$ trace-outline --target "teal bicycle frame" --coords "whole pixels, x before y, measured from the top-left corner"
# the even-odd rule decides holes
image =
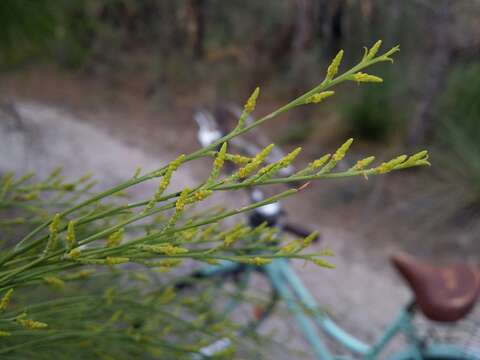
[[[413,303],[404,307],[390,326],[387,327],[384,333],[378,341],[371,345],[365,343],[351,335],[338,326],[327,314],[320,309],[316,301],[297,275],[286,259],[277,259],[259,269],[268,277],[274,290],[281,300],[285,301],[288,309],[295,318],[304,337],[309,344],[313,353],[317,359],[326,360],[340,359],[332,354],[322,340],[318,332],[319,328],[346,349],[366,360],[375,360],[395,336],[403,333],[408,341],[408,348],[388,358],[392,360],[412,360],[433,359],[438,360],[457,359],[480,360],[480,353],[466,350],[456,346],[442,343],[427,345],[424,340],[418,334],[413,324],[414,308]],[[245,266],[230,262],[225,262],[220,265],[209,266],[201,270],[204,276],[215,276],[236,271]]]

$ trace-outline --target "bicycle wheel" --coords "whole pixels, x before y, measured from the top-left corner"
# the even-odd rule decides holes
[[[480,353],[470,351],[451,345],[443,345],[433,350],[426,350],[422,355],[422,360],[480,360]],[[408,354],[399,355],[393,357],[392,360],[416,360],[415,356]]]
[[[171,284],[179,300],[185,305],[186,313],[182,314],[184,319],[200,326],[205,324],[218,330],[218,341],[206,343],[204,349],[209,349],[208,352],[222,351],[227,347],[232,345],[239,351],[248,353],[249,358],[258,358],[262,347],[256,345],[269,339],[258,336],[257,329],[274,309],[277,302],[277,295],[261,268],[245,265],[234,265],[230,268],[221,269],[222,264],[217,269],[213,266],[192,273]]]

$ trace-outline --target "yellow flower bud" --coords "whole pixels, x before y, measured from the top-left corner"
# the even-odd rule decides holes
[[[44,251],[44,255],[48,254],[50,251],[54,249],[57,243],[58,237],[58,231],[60,223],[61,216],[58,212],[52,220],[49,226],[49,232],[50,232],[48,241]]]
[[[267,265],[265,264],[269,264],[273,261],[271,259],[258,257],[254,257],[252,260],[252,263],[258,266]]]
[[[79,257],[81,254],[81,249],[79,248],[75,248],[66,254],[66,258],[70,259],[74,259]]]
[[[170,244],[162,244],[160,245],[139,245],[138,248],[143,251],[155,253],[168,255],[169,256],[177,255],[187,253],[189,250],[185,248],[180,247]]]
[[[66,239],[67,247],[69,250],[73,249],[76,245],[75,226],[75,221],[71,220],[73,221],[69,221],[67,228],[67,232]]]
[[[327,70],[326,80],[328,81],[332,80],[337,73],[342,59],[343,57],[344,51],[340,50],[335,57],[332,62],[329,66]]]
[[[109,236],[107,239],[107,247],[111,247],[118,246],[122,241],[124,234],[124,229],[122,228],[118,230],[109,235]]]
[[[224,142],[214,161],[213,168],[207,182],[208,185],[213,184],[213,182],[217,179],[222,168],[224,164],[226,154],[227,150],[227,144],[228,143]]]
[[[382,43],[382,40],[378,40],[371,48],[368,52],[366,59],[369,60],[373,59],[377,53]]]
[[[120,264],[127,263],[131,260],[130,259],[126,257],[108,257],[104,260],[106,264],[111,266]]]
[[[186,156],[182,154],[168,165],[166,172],[163,176],[158,188],[153,197],[145,207],[142,213],[146,213],[151,210],[160,199],[163,193],[169,185],[173,172],[178,169],[178,168],[183,162]]]
[[[353,142],[353,138],[350,138],[344,143],[340,146],[334,154],[332,158],[336,161],[341,161],[345,156],[350,147]]]
[[[319,232],[317,231],[315,231],[313,232],[303,239],[303,246],[306,247],[310,245],[319,235]]]
[[[353,74],[351,79],[356,81],[360,83],[361,82],[368,82],[379,83],[383,82],[383,79],[377,76],[372,75],[360,72]]]
[[[353,171],[359,171],[364,169],[372,163],[375,159],[374,155],[369,157],[365,158],[357,161],[355,165],[349,170]]]
[[[317,159],[310,163],[308,165],[305,169],[301,170],[292,176],[302,176],[311,174],[314,171],[320,168],[330,159],[331,155],[332,154],[327,154],[321,157],[322,158]]]
[[[0,302],[0,311],[2,311],[6,309],[8,305],[15,289],[12,288],[8,290],[2,298]]]
[[[56,288],[61,289],[65,287],[65,282],[59,278],[54,276],[48,276],[43,278],[43,280],[49,285]]]
[[[247,101],[244,106],[244,110],[242,112],[238,121],[238,123],[234,131],[243,128],[245,123],[246,118],[248,117],[250,113],[254,111],[256,104],[256,102],[260,92],[260,88],[258,87],[257,86]]]
[[[344,158],[351,145],[354,139],[350,138],[338,148],[334,154],[328,162],[317,174],[324,174],[330,172],[336,165],[336,164]]]
[[[47,328],[48,326],[48,324],[41,322],[28,319],[18,319],[17,322],[24,327],[28,329],[40,329]]]
[[[140,176],[142,169],[141,167],[136,167],[133,177],[135,179],[136,179]]]
[[[319,103],[326,99],[327,98],[335,94],[335,92],[333,91],[322,91],[324,92],[317,93],[310,96],[306,99],[304,103],[306,104],[315,103]]]
[[[252,161],[245,166],[238,170],[237,174],[234,174],[233,178],[238,178],[243,179],[247,177],[252,173],[262,164],[269,154],[274,146],[273,144],[270,144],[254,157]]]
[[[299,243],[295,240],[289,243],[281,248],[281,252],[287,254],[295,252],[297,250],[299,250]]]
[[[317,259],[312,259],[313,263],[321,267],[333,269],[335,268],[335,265],[328,262],[322,259],[316,258]]]
[[[256,106],[256,102],[258,98],[260,91],[260,87],[256,87],[255,89],[247,101],[244,107],[245,111],[248,113],[249,113],[253,112]]]
[[[405,155],[401,155],[387,162],[382,163],[381,165],[376,168],[376,172],[379,174],[383,174],[392,171],[397,166],[403,163],[404,163],[407,158],[407,156]]]

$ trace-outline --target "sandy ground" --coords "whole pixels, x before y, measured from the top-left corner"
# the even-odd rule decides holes
[[[174,157],[173,144],[181,138],[160,142],[153,152],[128,143],[108,130],[92,125],[92,121],[81,119],[69,112],[32,102],[17,102],[14,108],[5,105],[0,113],[0,142],[1,146],[0,171],[12,170],[20,173],[32,170],[45,177],[54,166],[62,165],[69,176],[76,177],[92,171],[101,182],[101,187],[106,187],[131,176],[138,165],[147,170],[158,168]],[[319,302],[340,324],[366,341],[372,341],[394,317],[400,306],[409,300],[410,293],[388,264],[388,254],[401,247],[398,243],[386,241],[381,246],[372,247],[370,242],[359,233],[316,220],[311,211],[307,193],[296,201],[287,201],[286,208],[294,220],[306,219],[322,232],[323,242],[334,250],[337,255],[333,261],[338,267],[334,270],[320,269],[311,265],[304,266],[300,263],[294,264],[303,280]],[[296,330],[291,330],[291,321],[285,322],[283,318],[273,318],[266,328],[281,328],[280,335],[295,347],[306,348]],[[205,174],[204,165],[183,169],[175,181],[175,187],[189,186],[195,183],[197,178]],[[147,184],[136,191],[135,196],[148,196],[154,191],[156,184]],[[286,355],[276,357],[288,359]],[[185,137],[191,140],[191,134]]]

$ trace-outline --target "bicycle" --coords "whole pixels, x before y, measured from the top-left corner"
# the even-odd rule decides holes
[[[331,352],[316,330],[321,330],[343,348],[365,360],[375,360],[399,333],[405,335],[408,343],[406,348],[388,357],[392,360],[441,360],[480,359],[480,348],[470,349],[463,346],[441,342],[429,342],[427,338],[420,335],[413,321],[416,314],[421,312],[430,320],[445,323],[453,323],[466,317],[472,310],[480,293],[480,268],[466,265],[436,266],[422,262],[404,253],[392,255],[392,264],[404,278],[412,290],[414,298],[402,308],[396,318],[385,330],[382,336],[372,344],[366,344],[337,325],[320,307],[287,260],[283,259],[276,259],[269,264],[259,266],[226,262],[216,265],[209,265],[194,272],[175,284],[176,291],[184,291],[200,285],[200,280],[215,281],[220,290],[230,289],[230,300],[226,303],[221,301],[219,297],[213,297],[214,305],[222,309],[222,316],[235,318],[234,312],[245,305],[243,296],[252,278],[252,274],[260,274],[268,286],[267,297],[261,306],[256,306],[248,309],[249,316],[237,316],[236,320],[242,320],[238,333],[239,336],[254,332],[272,313],[279,301],[284,301],[290,313],[294,316],[305,339],[310,346],[315,358],[325,360],[341,359]],[[227,133],[225,117],[238,118],[242,109],[228,106],[215,115],[205,110],[195,112],[194,117],[199,127],[198,136],[199,141],[204,147]],[[306,236],[312,232],[300,226],[280,220],[284,213],[279,202],[255,209],[249,216],[249,225],[255,227],[263,223],[267,226],[302,237]],[[223,338],[202,348],[194,358],[199,359],[208,359],[220,353],[232,345],[231,338]],[[266,139],[256,136],[257,144],[235,139],[231,145],[243,150],[247,155],[253,155],[263,146],[267,145]],[[259,201],[262,197],[262,191],[253,188],[250,192],[251,201]],[[283,155],[278,148],[267,161],[275,161]],[[293,168],[286,168],[284,175],[293,174]],[[253,118],[246,120],[252,122]]]

